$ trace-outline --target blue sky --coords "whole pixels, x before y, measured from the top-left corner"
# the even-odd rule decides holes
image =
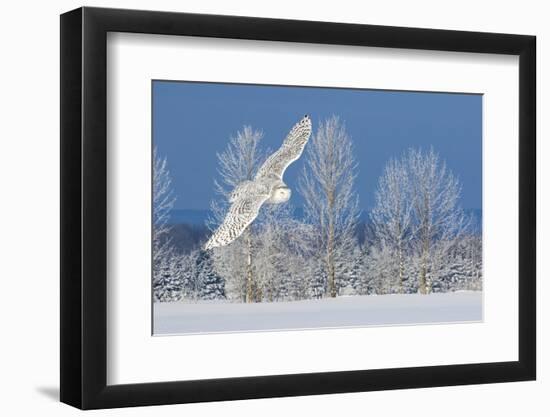
[[[410,147],[428,149],[431,145],[463,184],[461,205],[467,209],[481,209],[482,194],[482,96],[478,95],[328,88],[291,87],[213,83],[153,81],[153,142],[160,154],[167,157],[177,198],[175,209],[207,209],[214,196],[213,183],[217,170],[216,154],[225,150],[230,137],[247,124],[264,132],[263,148],[277,149],[292,126],[306,113],[311,116],[315,130],[320,120],[337,114],[345,123],[346,129],[352,140],[358,168],[358,175],[355,185],[362,209],[371,209],[377,182],[388,159],[397,156]],[[284,180],[294,190],[304,162],[303,156],[286,170]],[[302,207],[303,201],[299,193],[293,192],[291,200],[294,207]]]

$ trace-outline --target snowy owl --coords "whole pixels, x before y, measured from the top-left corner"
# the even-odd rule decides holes
[[[236,186],[229,198],[231,205],[222,224],[217,229],[206,243],[204,247],[205,250],[227,245],[237,239],[256,218],[263,203],[278,204],[288,201],[291,195],[291,189],[281,180],[286,168],[300,157],[311,134],[312,127],[310,117],[306,114],[290,131],[280,148],[268,157],[260,168],[253,181],[244,181]]]

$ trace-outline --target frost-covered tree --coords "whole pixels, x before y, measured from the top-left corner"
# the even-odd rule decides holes
[[[199,250],[196,255],[196,273],[195,277],[196,283],[196,297],[202,300],[208,300],[225,299],[225,280],[217,274],[214,268],[213,261],[210,254],[207,251]]]
[[[225,281],[215,272],[210,254],[202,250],[193,250],[190,252],[178,255],[173,267],[174,271],[170,275],[169,285],[165,287],[169,289],[171,295],[169,299],[173,301],[177,301],[184,300],[188,301],[197,300],[212,300],[225,298]]]
[[[153,289],[154,300],[159,302],[176,301],[180,299],[183,287],[183,285],[180,274],[180,265],[178,257],[173,250],[169,250],[161,257],[158,260],[154,270]]]
[[[392,280],[397,280],[398,292],[403,293],[403,283],[406,278],[405,271],[408,253],[413,233],[413,206],[414,196],[412,195],[413,189],[408,171],[403,161],[392,159],[386,164],[382,175],[379,179],[377,189],[375,193],[375,205],[370,214],[371,226],[373,230],[376,247],[377,260],[381,262],[380,255],[387,256],[390,270],[389,274]]]
[[[417,291],[426,294],[434,290],[440,291],[448,289],[444,281],[452,274],[458,276],[462,264],[457,264],[458,257],[451,262],[449,256],[468,228],[470,223],[459,204],[461,187],[458,180],[449,170],[432,148],[426,152],[419,149],[409,149],[398,159],[393,159],[388,162],[379,181],[375,196],[375,206],[371,213],[372,247],[369,252],[371,272],[379,270],[376,277],[370,276],[371,281],[375,283],[376,291],[391,292],[396,288],[398,292],[410,292]],[[379,282],[383,277],[387,282]]]
[[[311,257],[311,249],[307,238],[310,227],[293,218],[293,208],[288,204],[267,206],[259,218],[256,228],[258,236],[257,260],[255,264],[255,268],[262,300],[267,301],[274,301],[291,300],[308,298],[310,286],[308,266],[308,262]]]
[[[430,293],[432,282],[438,278],[438,271],[442,267],[444,258],[446,254],[468,227],[468,221],[459,203],[461,187],[457,178],[447,168],[445,163],[433,149],[426,152],[419,149],[409,149],[403,157],[402,162],[411,185],[412,207],[414,222],[414,251],[418,260],[418,281],[419,291],[424,294]]]
[[[482,289],[482,244],[481,235],[468,233],[460,237],[446,255],[444,261],[445,268],[443,269],[437,282],[434,283],[434,287],[440,291],[476,290],[478,291]]]
[[[474,234],[476,233],[465,236],[464,241],[467,262],[466,265],[466,275],[468,278],[468,283],[464,289],[481,291],[483,288],[483,272],[482,249],[482,238],[481,234]]]
[[[396,265],[394,262],[394,253],[392,253],[392,249],[383,244],[371,247],[369,253],[369,261],[368,280],[372,293],[379,294],[388,294],[393,292],[392,290],[398,285],[397,281],[398,277],[395,273],[396,271]]]
[[[317,255],[322,261],[322,267],[319,273],[326,278],[326,294],[333,298],[337,296],[340,284],[339,280],[344,280],[347,266],[352,262],[354,250],[357,244],[355,230],[359,216],[358,199],[353,190],[357,167],[353,155],[352,144],[344,126],[335,115],[320,124],[317,130],[310,140],[306,148],[306,164],[298,188],[305,201],[304,209],[307,221],[314,226],[312,238],[317,248]]]
[[[223,222],[225,214],[230,204],[229,197],[233,189],[239,184],[244,181],[253,179],[262,161],[265,154],[260,151],[260,142],[264,133],[245,125],[235,136],[231,137],[228,145],[225,150],[217,155],[218,163],[218,175],[219,179],[215,181],[215,187],[218,198],[212,202],[211,207],[213,215],[209,222],[208,227],[213,231]],[[235,241],[230,245],[213,249],[213,256],[214,269],[226,282],[226,295],[230,298],[250,302],[257,301],[259,296],[257,279],[255,278],[254,263],[255,238],[254,225],[250,225],[243,234],[242,238]]]
[[[198,257],[199,250],[194,250],[188,253],[184,253],[180,254],[178,262],[179,268],[178,274],[181,285],[180,295],[179,299],[188,300],[196,299],[200,290],[200,282],[198,279],[199,273],[198,264],[199,266]]]
[[[153,283],[154,299],[158,301],[162,300],[167,301],[166,288],[176,288],[168,291],[170,294],[177,290],[177,285],[175,285],[174,271],[176,271],[176,261],[177,257],[171,244],[169,233],[171,228],[169,224],[170,214],[176,199],[172,187],[172,182],[166,158],[160,157],[155,146],[153,153],[153,203],[152,207],[153,215],[152,249],[153,277]]]
[[[360,294],[362,292],[361,283],[363,272],[365,268],[365,258],[363,249],[358,245],[353,249],[351,263],[347,264],[345,278],[341,284],[340,290],[341,294],[348,295],[348,296]]]
[[[285,240],[291,221],[288,208],[284,206],[266,206],[256,226],[256,230],[261,237],[258,241],[257,252],[256,273],[258,284],[258,292],[257,297],[268,301],[276,301],[290,298],[289,291],[289,283],[291,279],[291,271],[287,270],[288,263],[286,262],[287,252],[287,243]]]

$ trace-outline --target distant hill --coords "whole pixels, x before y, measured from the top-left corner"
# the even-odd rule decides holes
[[[177,209],[176,209],[171,211],[170,224],[184,224],[196,226],[204,226],[211,213],[210,210]],[[480,232],[482,221],[482,209],[468,209],[465,210],[467,214],[472,215],[475,230]],[[362,210],[360,217],[360,223],[368,223],[370,222],[368,210]],[[297,219],[304,219],[303,208],[294,208],[294,217]]]
[[[210,210],[192,210],[179,209],[172,210],[170,222],[172,226],[170,237],[176,248],[186,253],[196,248],[209,237],[210,232],[205,223],[211,214]],[[367,239],[371,238],[368,226],[370,223],[368,211],[364,210],[361,214],[357,230],[357,237],[361,245]],[[473,230],[477,233],[481,232],[482,218],[482,211],[479,209],[467,209],[466,214],[472,216],[473,222]],[[296,219],[304,219],[303,209],[298,208],[294,210],[294,215]]]
[[[175,224],[204,225],[211,214],[210,210],[179,209],[178,209],[175,209],[171,211],[170,219],[169,224]],[[304,219],[304,213],[302,208],[294,208],[294,219]],[[368,211],[363,211],[360,216],[360,222],[368,222]]]
[[[173,224],[170,230],[169,235],[172,243],[178,251],[185,253],[191,252],[192,250],[196,249],[206,240],[210,233],[209,229],[205,226],[199,224],[195,225],[186,223],[179,223],[177,224]]]

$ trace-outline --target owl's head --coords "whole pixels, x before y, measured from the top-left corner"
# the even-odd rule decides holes
[[[283,184],[275,187],[273,189],[271,196],[267,202],[271,204],[278,204],[283,203],[289,200],[291,195],[291,191],[289,187]]]

